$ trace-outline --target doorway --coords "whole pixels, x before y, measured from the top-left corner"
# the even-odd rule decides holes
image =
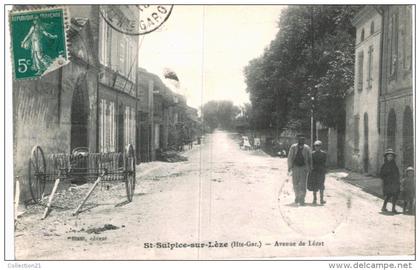
[[[414,166],[414,147],[413,126],[413,116],[411,108],[407,106],[405,109],[403,119],[403,163],[404,169],[408,167],[409,166]]]
[[[77,147],[88,147],[89,145],[88,129],[89,111],[89,97],[87,93],[87,88],[85,82],[83,84],[79,84],[74,91],[72,99],[71,110],[71,126],[70,151]]]
[[[363,157],[363,165],[364,173],[368,173],[369,171],[369,130],[368,115],[366,112],[364,115],[364,138]]]
[[[124,122],[125,120],[124,113],[125,115],[124,105],[122,104],[119,105],[118,114],[118,152],[119,152],[123,153],[125,150],[125,134],[124,130],[125,124]]]

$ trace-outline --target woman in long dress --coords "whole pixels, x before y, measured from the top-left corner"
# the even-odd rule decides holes
[[[325,205],[326,201],[324,200],[325,180],[326,168],[327,154],[321,150],[322,142],[318,140],[314,143],[315,151],[312,152],[312,161],[313,167],[309,175],[308,180],[308,190],[313,192],[313,204],[317,204],[317,192],[320,191],[320,203]]]
[[[382,208],[382,212],[387,212],[387,204],[391,199],[392,205],[392,212],[397,214],[396,208],[396,204],[400,190],[400,173],[395,161],[396,154],[392,149],[388,149],[384,155],[384,163],[381,168],[380,173],[380,177],[383,181],[383,186],[384,202]]]

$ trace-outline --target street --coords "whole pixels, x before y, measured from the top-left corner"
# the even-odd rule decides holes
[[[79,259],[143,260],[148,259],[280,259],[294,257],[357,256],[402,255],[414,255],[415,239],[414,215],[385,215],[380,212],[382,200],[340,180],[340,172],[329,173],[326,180],[326,205],[312,205],[312,195],[309,191],[306,196],[306,206],[295,206],[291,178],[287,173],[287,159],[270,157],[260,150],[242,151],[235,140],[235,134],[217,130],[204,138],[204,143],[184,153],[189,161],[174,163],[154,162],[147,164],[140,164],[137,169],[137,182],[133,202],[115,207],[116,203],[123,202],[125,197],[122,184],[108,189],[97,189],[95,193],[114,191],[107,200],[99,200],[95,206],[73,217],[70,209],[54,209],[46,220],[40,220],[42,208],[23,214],[16,226],[16,259]],[[111,224],[115,227],[94,233],[88,233],[88,229],[102,227],[106,224]],[[194,244],[193,248],[184,244]]]

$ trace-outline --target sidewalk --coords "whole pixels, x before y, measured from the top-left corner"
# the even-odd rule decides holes
[[[377,197],[383,198],[382,189],[382,181],[380,178],[369,176],[354,172],[343,169],[335,169],[330,171],[327,175],[344,181],[360,188],[364,191]]]

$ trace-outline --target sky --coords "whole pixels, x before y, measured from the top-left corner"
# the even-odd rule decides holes
[[[162,77],[163,69],[168,68],[176,72],[179,78],[181,87],[180,93],[186,96],[188,105],[197,108],[208,101],[213,100],[232,100],[237,106],[249,101],[244,78],[243,70],[250,60],[259,57],[274,38],[278,30],[277,26],[281,11],[286,6],[271,6],[267,5],[259,6],[201,6],[175,5],[169,18],[158,30],[140,37],[139,66]]]

